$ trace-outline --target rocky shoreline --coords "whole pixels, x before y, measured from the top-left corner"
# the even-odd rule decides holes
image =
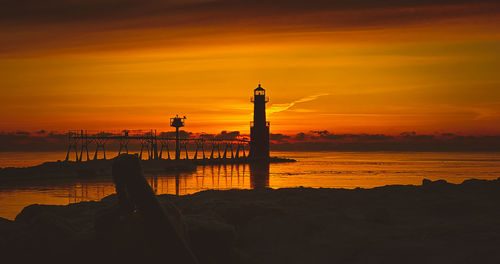
[[[370,189],[325,189],[301,188],[213,191],[206,191],[184,196],[161,195],[157,197],[162,204],[172,203],[180,210],[190,246],[201,263],[500,263],[500,253],[497,248],[500,243],[500,179],[491,181],[481,180],[467,180],[461,184],[424,180],[422,186],[387,186]],[[117,207],[117,195],[111,195],[99,201],[78,203],[65,206],[43,205],[29,205],[14,220],[0,219],[0,254],[6,259],[21,261],[32,258],[40,261],[44,259],[73,259],[77,256],[77,262],[105,260],[112,245],[102,243],[96,234],[95,225],[97,217]],[[168,253],[164,259],[168,263]]]

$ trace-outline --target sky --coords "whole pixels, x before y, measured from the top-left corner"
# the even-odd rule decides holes
[[[318,130],[327,130],[331,133],[361,133],[397,135],[405,131],[420,133],[452,133],[468,135],[500,135],[500,5],[498,1],[398,0],[375,1],[363,0],[304,1],[174,0],[169,1],[151,0],[34,0],[0,1],[0,131],[65,131],[71,129],[104,130],[143,129],[169,130],[169,118],[176,115],[187,116],[186,129],[195,132],[217,133],[224,130],[248,133],[253,109],[250,100],[254,88],[261,83],[270,98],[267,108],[272,133],[290,134]]]

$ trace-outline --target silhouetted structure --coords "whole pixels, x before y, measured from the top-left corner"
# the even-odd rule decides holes
[[[148,160],[162,160],[162,154],[164,149],[167,153],[167,159],[170,159],[169,146],[168,142],[175,140],[175,160],[180,160],[182,148],[186,154],[185,160],[189,160],[188,149],[188,143],[192,144],[196,149],[192,160],[198,160],[198,150],[201,150],[202,160],[207,159],[205,155],[205,142],[211,143],[210,160],[221,160],[217,162],[252,162],[256,161],[275,162],[291,161],[278,158],[271,159],[269,155],[269,130],[270,124],[266,119],[266,104],[269,100],[264,89],[259,85],[254,91],[254,96],[250,99],[254,104],[254,115],[253,120],[250,124],[250,141],[244,137],[207,137],[202,135],[197,138],[180,138],[179,128],[184,127],[186,117],[181,117],[177,116],[170,119],[170,127],[176,127],[175,138],[169,137],[164,134],[157,136],[156,131],[151,130],[150,132],[131,135],[129,130],[124,130],[119,134],[101,132],[96,134],[88,134],[87,131],[68,131],[68,138],[69,144],[65,161],[68,161],[72,149],[75,153],[75,160],[81,163],[84,149],[87,151],[87,160],[89,160],[88,147],[89,143],[95,143],[96,147],[94,158],[96,161],[99,150],[103,150],[104,158],[106,160],[105,145],[108,140],[119,140],[120,147],[119,154],[124,150],[128,154],[128,144],[130,140],[138,140],[141,145],[141,150],[138,158],[142,160],[143,150],[147,150]],[[247,157],[245,153],[245,145],[249,145],[249,152]],[[160,143],[160,149],[158,154],[158,143]],[[223,147],[223,155],[221,155],[221,147]],[[80,154],[77,153],[80,146]]]
[[[172,203],[160,204],[153,190],[144,177],[140,161],[136,155],[122,154],[113,160],[112,173],[118,199],[118,211],[110,210],[96,219],[95,228],[100,239],[107,245],[111,245],[111,253],[116,260],[140,261],[144,263],[150,263],[154,261],[162,261],[166,258],[172,263],[198,264],[197,259],[186,242],[181,213]]]
[[[200,155],[202,160],[214,159],[240,161],[246,160],[246,149],[249,142],[246,137],[240,137],[236,138],[230,137],[205,137],[201,136],[197,138],[180,138],[180,131],[176,130],[176,136],[172,137],[165,133],[163,133],[157,136],[156,130],[147,132],[137,132],[133,133],[129,130],[122,130],[120,134],[108,132],[89,133],[83,130],[79,131],[68,131],[68,146],[65,161],[69,161],[71,152],[75,152],[75,162],[83,162],[84,151],[86,151],[87,161],[91,160],[89,156],[89,145],[94,144],[96,148],[93,160],[97,160],[97,155],[101,149],[106,160],[105,144],[111,141],[118,141],[119,145],[118,154],[129,152],[129,144],[132,141],[139,142],[141,147],[138,158],[143,159],[143,152],[146,151],[148,160],[159,160],[163,159],[163,154],[167,155],[166,159],[170,160],[169,142],[175,141],[176,146],[175,151],[175,157],[179,160],[183,148],[186,154],[186,159],[190,159],[188,152],[188,145],[195,151],[194,155],[191,159],[198,160]],[[182,117],[180,121],[173,118],[171,121],[173,125],[179,125],[179,122],[184,122]],[[205,152],[207,146],[212,150],[208,159]],[[221,146],[223,147],[224,155],[221,154]],[[158,151],[158,144],[160,147]]]
[[[265,106],[269,99],[265,94],[265,90],[259,85],[254,91],[254,95],[251,100],[254,104],[254,121],[250,123],[250,150],[249,157],[254,160],[269,160],[269,123],[266,119],[266,115]]]
[[[175,159],[178,160],[180,159],[180,150],[179,133],[179,129],[180,127],[184,127],[186,117],[185,116],[182,118],[177,115],[176,116],[176,117],[170,119],[170,126],[176,128],[176,141]]]

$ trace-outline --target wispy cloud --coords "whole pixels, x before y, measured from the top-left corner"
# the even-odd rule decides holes
[[[288,110],[297,104],[307,102],[313,101],[323,96],[326,96],[330,94],[326,93],[323,93],[321,94],[313,95],[302,98],[285,104],[275,104],[271,106],[268,110],[269,114],[281,112]]]
[[[34,0],[11,1],[0,1],[2,7],[0,11],[0,56],[11,57],[59,54],[86,54],[90,51],[114,51],[143,49],[147,50],[158,49],[217,46],[230,44],[247,43],[251,40],[266,38],[266,42],[288,39],[294,41],[314,38],[315,32],[323,36],[329,32],[343,32],[360,29],[365,36],[366,29],[399,28],[405,25],[413,26],[421,23],[425,26],[434,21],[452,20],[474,18],[473,22],[464,21],[465,25],[477,24],[482,31],[485,25],[497,22],[500,6],[497,0],[394,0],[381,1],[361,0],[313,0],[309,1],[289,0],[256,0],[252,1],[236,0],[55,0],[46,1]],[[477,17],[494,18],[487,24],[480,26]],[[317,41],[326,41],[324,37],[320,37]],[[264,36],[261,28],[266,28]],[[222,36],[225,42],[219,42]]]

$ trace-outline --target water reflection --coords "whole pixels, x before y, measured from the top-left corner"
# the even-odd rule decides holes
[[[115,192],[114,184],[107,182],[106,183],[100,182],[82,182],[73,185],[65,186],[60,186],[64,189],[67,189],[67,203],[77,203],[83,201],[95,200],[99,200]],[[59,196],[57,193],[55,196]],[[43,203],[42,201],[38,203]],[[51,187],[54,188],[54,186]]]
[[[84,201],[99,200],[116,192],[111,177],[100,179],[67,179],[21,182],[21,183],[0,186],[0,216],[12,219],[26,206],[35,203],[61,205]],[[227,165],[199,166],[194,173],[146,174],[145,176],[153,190],[158,194],[186,195],[209,189],[221,190],[232,189],[245,189],[265,187],[269,187],[269,166],[256,167],[240,164],[229,164]]]
[[[189,194],[204,190],[213,189],[217,190],[236,189],[241,189],[262,188],[269,187],[269,164],[257,164],[249,166],[248,164],[229,164],[225,165],[200,166],[195,173],[152,174],[147,174],[146,178],[153,189],[158,194],[169,194],[182,195]]]
[[[270,164],[265,162],[261,162],[257,163],[254,163],[249,165],[250,171],[250,188],[254,189],[263,188],[268,188],[269,186],[269,172]]]
[[[432,180],[444,179],[453,183],[459,183],[466,179],[474,178],[481,179],[495,179],[500,177],[500,153],[397,153],[393,152],[381,153],[339,152],[292,152],[288,153],[274,153],[274,155],[298,159],[298,163],[282,163],[267,165],[231,165],[199,166],[195,172],[188,173],[145,175],[157,194],[172,194],[182,195],[210,189],[244,189],[268,187],[273,188],[295,187],[352,188],[360,187],[367,188],[392,184],[421,184],[423,177]],[[91,200],[98,200],[115,192],[114,185],[110,177],[103,179],[70,179],[46,180],[0,184],[0,216],[12,219],[26,206],[34,203],[45,204],[65,204]],[[14,159],[24,157],[13,155]]]

